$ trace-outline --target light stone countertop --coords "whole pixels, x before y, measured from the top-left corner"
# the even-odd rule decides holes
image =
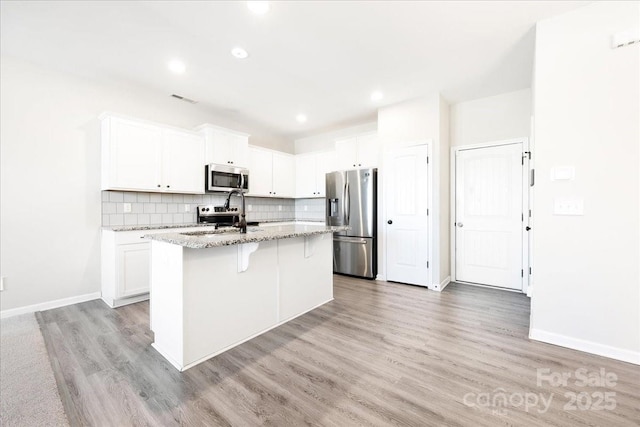
[[[145,225],[113,226],[105,226],[101,228],[104,230],[108,230],[117,232],[124,231],[133,231],[156,230],[167,229],[184,228],[207,227],[214,227],[216,224],[200,223],[190,223],[186,224],[165,224]],[[316,222],[320,224],[325,224],[325,219],[319,220],[308,219],[298,220],[279,220],[249,221],[252,222],[258,222],[261,224],[284,222]]]
[[[280,226],[258,227],[249,227],[247,234],[241,234],[236,230],[223,229],[207,231],[195,231],[191,232],[151,234],[145,236],[146,238],[178,245],[189,248],[197,249],[217,247],[257,242],[322,234],[348,230],[349,226],[301,225],[284,225]]]

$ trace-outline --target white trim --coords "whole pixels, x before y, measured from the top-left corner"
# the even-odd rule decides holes
[[[95,300],[101,298],[101,292],[96,292],[87,294],[61,299],[36,304],[0,311],[0,318],[2,319],[19,315],[52,309],[70,305]]]
[[[610,346],[594,342],[566,336],[554,333],[532,328],[529,334],[530,339],[581,351],[630,363],[640,365],[640,352]]]
[[[116,308],[127,305],[143,301],[151,299],[149,292],[147,292],[142,294],[129,297],[125,297],[118,299],[114,299],[103,296],[100,298],[111,308]]]
[[[387,281],[386,279],[386,275],[382,274],[377,274],[376,278],[373,280],[380,281]]]
[[[431,290],[432,290],[440,292],[444,290],[449,283],[451,283],[451,276],[447,276],[440,284],[435,284],[431,287],[428,288]]]
[[[451,281],[458,282],[456,275],[456,229],[455,225],[456,219],[456,153],[460,151],[516,144],[522,144],[522,153],[530,151],[529,138],[525,137],[518,138],[489,142],[451,147],[450,152],[450,216],[451,220],[450,227],[450,257]],[[531,218],[528,217],[530,206],[531,187],[529,186],[530,162],[527,158],[522,171],[523,176],[522,201],[522,210],[524,217],[522,232],[522,268],[524,272],[523,277],[521,282],[522,288],[514,291],[529,294],[530,279],[529,272],[531,266],[529,254],[530,248],[530,240],[532,233],[525,230],[526,225],[531,226]],[[484,286],[497,289],[513,290],[513,289],[497,287],[486,285]],[[472,283],[467,283],[474,285],[479,285]]]

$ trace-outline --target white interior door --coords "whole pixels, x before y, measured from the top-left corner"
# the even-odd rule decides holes
[[[522,143],[512,144],[460,150],[456,152],[455,215],[455,272],[456,280],[512,289],[522,290],[522,261],[523,245],[522,230],[523,224]]]
[[[387,243],[386,247],[387,271],[387,280],[423,286],[428,286],[429,282],[428,245],[429,240],[428,229],[428,179],[429,175],[428,150],[426,145],[421,145],[399,149],[388,153],[385,160],[385,175],[386,189],[385,193],[386,215],[385,222]]]

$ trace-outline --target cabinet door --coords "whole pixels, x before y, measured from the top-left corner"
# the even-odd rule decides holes
[[[250,173],[249,182],[249,195],[256,196],[272,196],[272,181],[273,177],[272,170],[272,154],[268,151],[249,147],[249,169]]]
[[[143,243],[123,244],[117,246],[117,272],[118,282],[116,299],[145,293],[149,292],[150,286],[150,242]]]
[[[219,129],[206,129],[206,163],[225,164],[230,164],[233,154],[233,146],[228,137],[230,135]]]
[[[296,180],[296,197],[301,198],[306,198],[317,197],[316,168],[316,155],[308,155],[297,155],[295,160]]]
[[[273,152],[273,185],[272,196],[279,197],[295,197],[295,193],[296,189],[295,184],[295,163],[294,156],[286,153]]]
[[[240,135],[228,134],[228,143],[231,147],[231,155],[230,160],[234,166],[245,167],[249,167],[248,144],[248,137]]]
[[[338,141],[337,140],[335,145],[336,149],[336,170],[345,170],[357,168],[358,140],[356,137]]]
[[[168,192],[191,193],[204,193],[204,167],[202,166],[204,162],[204,143],[203,139],[200,135],[168,129],[164,131],[164,142],[162,176],[162,189]]]
[[[358,155],[357,168],[376,167],[378,162],[378,139],[377,134],[370,134],[358,137]]]
[[[315,197],[326,197],[326,173],[331,172],[335,170],[335,151],[330,151],[328,152],[319,153],[315,156],[316,158],[315,164],[316,166],[315,173],[316,189],[316,193]]]
[[[162,133],[161,128],[144,123],[116,118],[110,118],[109,140],[102,142],[109,144],[110,154],[109,174],[110,178],[107,187],[111,189],[124,189],[148,191],[159,191],[161,183],[161,171]]]

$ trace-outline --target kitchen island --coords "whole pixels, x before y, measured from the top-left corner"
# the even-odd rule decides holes
[[[319,225],[288,225],[265,227],[250,227],[245,235],[236,231],[214,230],[148,235],[152,239],[151,256],[151,281],[150,304],[151,328],[155,335],[153,347],[181,372],[187,369],[332,300],[333,296],[333,280],[332,241],[333,233],[347,228]]]

